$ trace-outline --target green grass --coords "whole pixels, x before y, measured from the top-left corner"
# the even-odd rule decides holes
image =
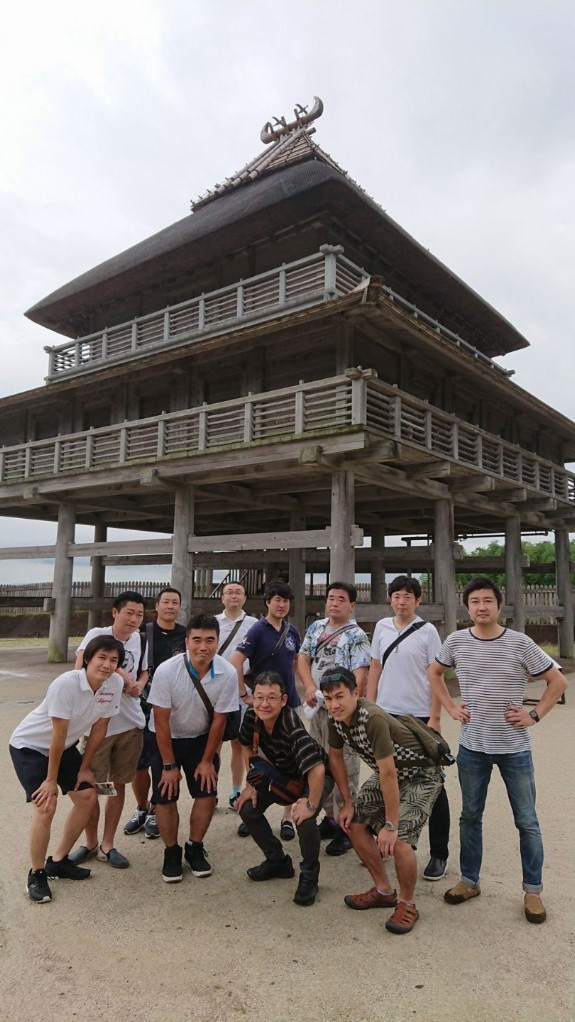
[[[16,638],[4,638],[0,639],[0,649],[5,648],[47,648],[48,644],[48,637],[20,637]],[[84,636],[73,636],[69,638],[69,646],[76,647]]]

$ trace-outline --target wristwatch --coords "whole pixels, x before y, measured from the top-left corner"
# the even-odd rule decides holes
[[[387,831],[393,832],[397,831],[397,826],[389,821],[386,821],[383,826]]]
[[[178,769],[178,764],[174,762],[170,763],[164,763],[163,766],[163,770],[168,771],[170,771],[174,769]]]
[[[308,799],[306,802],[306,806],[307,810],[311,812],[315,812],[316,808],[316,806]]]
[[[536,722],[540,722],[540,717],[536,709],[531,709],[533,710],[529,711],[529,716]]]

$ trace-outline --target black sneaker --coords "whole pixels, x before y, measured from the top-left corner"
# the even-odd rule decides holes
[[[237,835],[241,837],[250,837],[250,832],[246,824],[242,821],[239,825],[237,829]]]
[[[150,812],[146,816],[144,828],[144,834],[147,839],[155,839],[160,837],[160,833],[155,814]]]
[[[138,806],[135,810],[123,829],[125,835],[130,835],[140,832],[144,827],[148,813],[147,809],[142,809]]]
[[[283,859],[278,862],[273,862],[267,859],[257,866],[249,868],[247,872],[248,877],[255,881],[265,881],[274,878],[292,878],[295,874],[291,857],[286,854]]]
[[[352,848],[352,843],[348,836],[345,833],[342,828],[338,828],[339,832],[337,836],[327,845],[325,850],[327,855],[334,856],[339,856],[344,854]]]
[[[331,820],[326,816],[324,816],[321,822],[318,826],[319,834],[321,840],[330,840],[337,837],[340,830],[339,825]]]
[[[229,808],[235,811],[235,806],[240,794],[239,792],[229,796],[228,803]]]
[[[185,845],[184,856],[190,867],[194,876],[201,878],[208,877],[212,874],[212,869],[206,857],[203,843],[186,841]]]
[[[182,847],[176,844],[165,848],[162,875],[163,880],[167,883],[176,883],[181,882],[183,878],[182,865]]]
[[[47,873],[44,869],[34,870],[30,870],[27,878],[26,890],[31,901],[38,903],[51,902],[52,896],[48,881]]]
[[[437,881],[443,878],[447,872],[447,860],[437,857],[432,856],[429,861],[423,873],[423,878],[429,881]]]
[[[45,871],[49,879],[87,880],[91,875],[91,870],[89,869],[77,866],[69,860],[68,855],[62,859],[55,862],[51,856],[46,861]]]
[[[303,906],[310,906],[314,904],[319,888],[318,889],[317,877],[300,873],[299,882],[293,900],[297,904]]]

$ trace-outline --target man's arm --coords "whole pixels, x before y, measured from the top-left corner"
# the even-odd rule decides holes
[[[243,667],[244,663],[248,658],[242,653],[236,650],[232,655],[229,662],[235,669],[238,677],[238,690],[240,699],[244,699],[246,692],[246,686],[244,678],[244,672]]]
[[[546,680],[547,686],[539,701],[534,708],[541,719],[553,709],[567,688],[567,684],[558,668],[553,666],[550,670],[539,676]],[[511,707],[505,714],[506,721],[516,728],[533,726],[536,722],[527,707]]]
[[[370,662],[370,666],[368,671],[366,697],[369,701],[376,702],[377,696],[378,685],[382,670],[381,661],[377,660],[372,657]]]
[[[61,760],[65,746],[69,723],[68,719],[52,717],[52,736],[48,759],[48,770],[46,778],[32,795],[32,799],[36,807],[48,813],[58,796],[57,778]]]
[[[154,722],[157,744],[163,764],[174,762],[174,755],[170,725],[171,708],[160,707],[154,704]],[[164,796],[171,797],[177,793],[181,778],[181,771],[177,767],[167,771],[163,768],[159,784],[160,793]]]
[[[353,671],[359,691],[359,696],[362,697],[365,693],[368,675],[368,669],[366,665],[355,669]]]
[[[305,689],[305,696],[306,704],[313,708],[317,703],[316,694],[316,687],[311,674],[311,665],[312,661],[310,657],[299,652],[296,663],[297,671]]]
[[[465,702],[463,702],[458,706],[453,702],[446,685],[443,676],[448,667],[435,661],[428,667],[428,677],[432,690],[432,701],[435,694],[441,705],[445,707],[452,719],[458,720],[462,723],[468,723],[471,718]]]
[[[78,790],[79,786],[85,782],[94,785],[95,779],[90,766],[95,754],[102,744],[106,735],[110,718],[105,717],[99,719],[93,724],[87,739],[75,789]]]
[[[386,822],[392,823],[395,827],[395,831],[390,831],[385,828],[381,829],[378,835],[378,845],[382,856],[392,856],[398,838],[399,810],[399,789],[395,764],[393,754],[377,761],[381,790],[385,806]]]
[[[194,778],[200,781],[201,790],[216,791],[218,775],[213,760],[221,745],[228,714],[214,712],[205,749],[203,756],[194,773]]]
[[[352,821],[354,813],[354,809],[350,790],[343,748],[337,748],[330,746],[329,751],[329,765],[331,773],[342,797],[343,804],[339,814],[339,824],[345,831],[349,831],[349,826]]]

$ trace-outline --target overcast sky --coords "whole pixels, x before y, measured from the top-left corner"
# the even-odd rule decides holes
[[[41,386],[48,367],[43,345],[57,343],[60,337],[24,319],[24,310],[74,277],[186,215],[191,201],[261,152],[260,128],[273,115],[290,117],[295,102],[310,104],[317,93],[326,105],[314,138],[394,219],[502,313],[532,344],[500,361],[515,372],[514,380],[569,417],[575,417],[574,316],[575,245],[573,229],[575,202],[575,4],[570,0],[215,0],[99,0],[98,4],[32,0],[9,8],[0,42],[0,99],[2,115],[0,325],[1,395]],[[22,523],[0,519],[1,544],[22,543]],[[51,526],[26,527],[26,542],[52,542]],[[18,562],[3,562],[5,581],[21,577]]]

